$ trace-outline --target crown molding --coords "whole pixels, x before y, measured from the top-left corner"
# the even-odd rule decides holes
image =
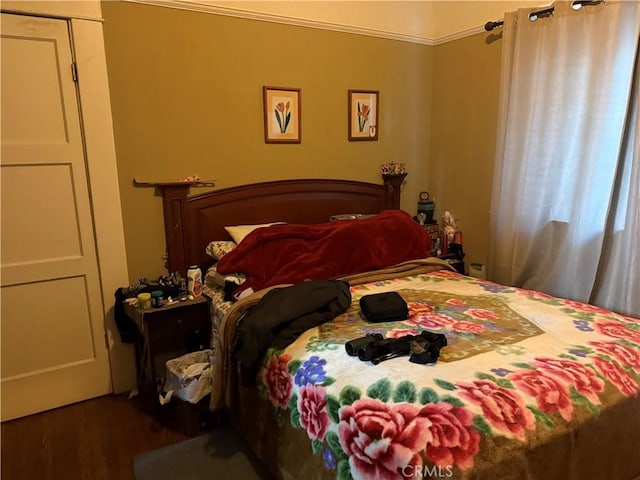
[[[194,0],[123,0],[132,3],[137,3],[218,15],[297,26],[375,37],[433,46],[439,45],[483,32],[484,28],[480,26],[455,33],[442,36],[435,39],[426,37],[354,26],[292,17],[215,5]]]
[[[348,33],[428,45],[434,45],[434,41],[430,38],[387,31],[313,20],[291,17],[220,6],[191,0],[124,0],[131,3],[137,3],[212,14],[283,24]]]
[[[481,33],[486,33],[484,26],[480,26],[450,34],[442,36],[432,40],[432,45],[439,45],[474,35]]]

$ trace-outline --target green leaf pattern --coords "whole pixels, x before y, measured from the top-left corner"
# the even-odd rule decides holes
[[[377,399],[383,402],[387,402],[391,396],[391,383],[388,378],[383,378],[371,385],[367,390],[367,396],[374,399]]]
[[[406,381],[401,381],[397,386],[393,393],[393,399],[394,403],[402,403],[400,402],[414,403],[417,397],[416,388],[412,382]]]
[[[351,386],[347,386],[342,389],[339,395],[339,400],[342,405],[351,405],[357,400],[361,398],[361,393],[359,389],[355,387]]]

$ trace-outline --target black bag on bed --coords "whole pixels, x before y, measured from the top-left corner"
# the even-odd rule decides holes
[[[366,295],[360,298],[360,307],[362,314],[367,321],[376,323],[380,322],[404,320],[408,318],[408,306],[404,299],[396,292],[386,292],[384,293]]]

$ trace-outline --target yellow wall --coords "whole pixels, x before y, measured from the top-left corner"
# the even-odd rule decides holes
[[[478,262],[486,265],[488,252],[489,216],[498,106],[501,42],[494,34],[482,33],[436,46],[434,52],[431,136],[432,140],[428,170],[428,178],[431,196],[435,197],[437,216],[440,220],[445,209],[461,220],[458,226],[462,229],[466,263]]]
[[[500,41],[486,42],[496,34],[481,34],[434,46],[138,4],[108,1],[102,3],[105,37],[130,279],[142,276],[154,277],[163,273],[164,239],[160,198],[149,188],[133,187],[132,179],[171,180],[194,174],[206,179],[217,179],[216,188],[287,178],[340,178],[380,182],[379,167],[385,161],[407,162],[409,172],[402,196],[402,208],[414,214],[419,191],[427,189],[436,200],[438,220],[446,208],[460,220],[468,262],[486,263],[490,196],[499,86]],[[262,90],[264,85],[302,88],[302,143],[298,145],[264,144]],[[380,90],[380,139],[376,142],[348,142],[347,137],[347,90],[353,88]]]
[[[430,124],[433,47],[405,42],[130,3],[103,1],[105,41],[130,279],[162,275],[164,247],[161,202],[152,189],[132,186],[133,177],[146,180],[173,180],[197,173],[202,179],[217,179],[216,188],[286,178],[342,178],[381,183],[380,164],[388,161],[406,162],[409,172],[403,194],[403,209],[415,213],[418,192],[429,187],[426,182],[430,145]],[[302,144],[289,145],[264,144],[262,92],[263,85],[302,88]],[[380,90],[379,140],[375,142],[348,142],[347,137],[347,92],[349,88]]]

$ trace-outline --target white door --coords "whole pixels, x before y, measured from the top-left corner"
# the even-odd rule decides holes
[[[105,329],[78,106],[72,63],[68,23],[63,20],[4,14],[1,20],[1,275],[1,417],[6,420],[105,394],[112,391],[107,351],[104,338]]]

